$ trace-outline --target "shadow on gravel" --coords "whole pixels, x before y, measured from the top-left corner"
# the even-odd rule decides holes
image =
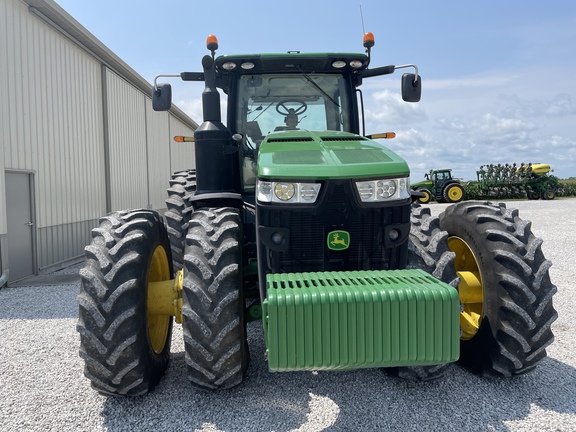
[[[389,377],[379,369],[339,373],[269,373],[264,358],[263,333],[258,322],[249,327],[249,340],[252,358],[246,381],[239,387],[230,390],[211,392],[194,388],[187,381],[183,351],[173,353],[169,370],[155,391],[145,396],[131,399],[107,398],[103,404],[103,427],[110,431],[129,430],[153,430],[266,431],[289,431],[406,430],[455,430],[484,430],[507,431],[517,421],[530,423],[533,412],[543,410],[546,423],[542,424],[542,413],[537,414],[539,423],[531,425],[541,430],[543,426],[561,431],[562,414],[576,414],[576,369],[548,357],[533,373],[510,379],[488,379],[475,376],[455,365],[446,377],[429,383],[412,383]],[[555,421],[561,425],[554,427]]]

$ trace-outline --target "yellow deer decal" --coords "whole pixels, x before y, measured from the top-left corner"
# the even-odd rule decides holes
[[[332,245],[335,246],[337,245],[348,246],[345,241],[344,239],[340,239],[338,233],[335,233],[331,242]]]
[[[332,250],[343,250],[348,248],[350,244],[350,234],[345,231],[333,231],[328,234],[327,241],[328,248]]]

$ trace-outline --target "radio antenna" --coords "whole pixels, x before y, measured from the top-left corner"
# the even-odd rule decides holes
[[[361,18],[362,28],[363,34],[365,34],[364,21],[363,16],[362,5],[360,4],[359,6],[360,10],[360,14]]]

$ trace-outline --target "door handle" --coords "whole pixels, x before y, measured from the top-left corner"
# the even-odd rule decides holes
[[[25,225],[31,227],[35,224],[33,222],[29,222],[23,225]]]

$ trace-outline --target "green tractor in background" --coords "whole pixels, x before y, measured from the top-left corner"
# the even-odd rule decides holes
[[[260,320],[264,328],[267,364],[271,372],[306,370],[342,371],[363,368],[381,368],[396,376],[422,380],[440,377],[455,360],[477,374],[511,377],[532,370],[546,355],[545,347],[552,342],[551,324],[557,317],[551,301],[556,289],[549,277],[550,262],[543,257],[541,242],[514,210],[488,202],[465,202],[451,205],[438,218],[415,202],[417,196],[411,193],[407,162],[375,140],[392,134],[367,135],[364,130],[364,111],[360,88],[364,80],[409,67],[416,71],[402,75],[402,96],[406,102],[419,102],[422,82],[415,65],[369,67],[373,36],[368,33],[363,43],[367,53],[299,53],[214,56],[219,43],[212,35],[207,42],[211,55],[202,58],[203,72],[183,72],[177,76],[186,81],[204,81],[203,122],[191,137],[178,138],[195,146],[195,167],[172,175],[165,215],[147,209],[119,210],[102,217],[87,248],[79,300],[80,355],[85,361],[85,374],[96,390],[106,395],[141,396],[158,385],[169,364],[173,322],[182,323],[188,380],[205,389],[231,388],[244,381],[250,360],[247,323]],[[171,86],[154,82],[153,107],[160,112],[171,107]],[[227,95],[227,127],[221,122],[219,89]],[[459,201],[463,195],[447,192],[448,200]]]
[[[453,178],[451,173],[452,169],[440,169],[438,170],[430,170],[430,173],[425,174],[426,180],[424,181],[411,184],[411,190],[418,192],[418,202],[425,204],[429,203],[433,199],[440,203],[456,203],[464,200],[466,196],[464,187],[461,183],[459,179]]]

